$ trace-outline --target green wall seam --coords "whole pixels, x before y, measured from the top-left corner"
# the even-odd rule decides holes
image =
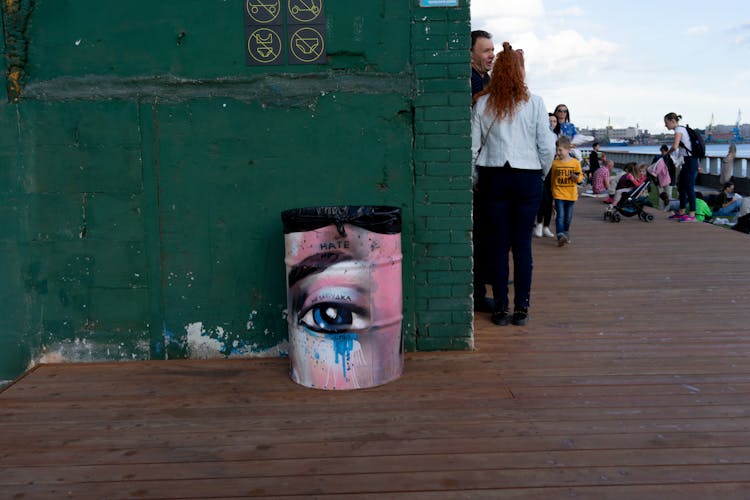
[[[290,106],[299,107],[309,106],[322,95],[333,92],[341,92],[374,95],[391,93],[411,97],[413,76],[407,73],[396,74],[356,73],[341,71],[330,71],[325,73],[300,74],[286,73],[277,73],[247,77],[231,77],[215,79],[196,79],[182,78],[170,75],[126,78],[98,75],[75,77],[61,77],[43,81],[30,82],[25,86],[22,98],[46,101],[119,99],[126,100],[152,100],[157,97],[162,103],[177,102],[209,96],[236,99],[243,102],[261,102],[270,106],[286,107]]]

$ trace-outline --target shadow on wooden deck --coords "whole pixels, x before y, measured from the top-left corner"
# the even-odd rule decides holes
[[[660,212],[652,225],[629,218],[618,224],[603,223],[601,201],[584,197],[577,203],[570,246],[558,248],[552,239],[535,239],[535,272],[530,323],[524,327],[496,327],[483,315],[476,316],[476,351],[409,353],[403,378],[382,387],[348,392],[321,392],[297,386],[287,377],[288,360],[280,359],[147,362],[41,366],[0,394],[0,498],[194,498],[269,497],[453,499],[458,498],[750,498],[750,236],[708,225],[670,222]]]

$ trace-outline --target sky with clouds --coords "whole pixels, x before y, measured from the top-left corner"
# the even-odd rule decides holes
[[[641,0],[618,1],[564,0],[470,0],[473,29],[483,29],[492,33],[496,52],[507,39],[515,48],[524,48],[527,71],[527,82],[532,93],[540,95],[551,112],[559,102],[568,105],[573,123],[580,128],[604,128],[610,120],[613,127],[620,128],[636,125],[653,133],[665,132],[662,116],[671,111],[683,115],[683,122],[697,128],[707,127],[713,114],[715,124],[734,124],[741,109],[743,123],[750,122],[750,2],[738,0],[684,0],[680,2]]]

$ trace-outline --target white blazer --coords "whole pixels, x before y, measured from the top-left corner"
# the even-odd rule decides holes
[[[554,133],[550,130],[548,114],[543,98],[532,94],[529,100],[520,104],[512,118],[496,119],[491,112],[485,112],[487,104],[488,94],[478,99],[472,110],[472,166],[501,167],[508,163],[514,169],[542,170],[543,177],[549,172],[556,150]],[[486,139],[482,147],[482,139]]]

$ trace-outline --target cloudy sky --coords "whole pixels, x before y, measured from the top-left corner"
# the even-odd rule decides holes
[[[664,132],[663,116],[670,111],[683,115],[683,122],[697,128],[707,127],[713,113],[715,124],[734,124],[741,109],[743,123],[750,122],[750,2],[738,0],[684,0],[680,2],[641,0],[618,1],[588,0],[471,0],[472,29],[483,29],[492,33],[497,52],[505,39],[526,53],[527,81],[532,92],[542,97],[550,111],[560,102],[568,105],[573,123],[580,128],[603,128],[610,120],[615,129],[637,125],[654,133]]]

